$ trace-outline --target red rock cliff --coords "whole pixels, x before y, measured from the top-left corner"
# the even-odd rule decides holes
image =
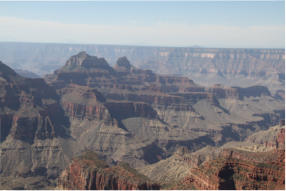
[[[241,190],[248,189],[263,189],[267,190],[280,189],[285,189],[285,128],[273,128],[276,133],[275,139],[269,138],[268,136],[269,141],[262,142],[261,144],[268,148],[273,149],[263,152],[259,152],[234,149],[225,149],[214,159],[209,160],[198,166],[190,169],[190,175],[184,178],[180,183],[173,187],[175,189],[187,189],[218,190],[227,189],[232,190],[237,189]],[[251,137],[248,141],[253,141],[255,137]]]
[[[126,164],[118,164],[120,165],[110,167],[100,160],[98,158],[94,153],[88,152],[83,156],[72,161],[68,168],[62,173],[58,181],[58,188],[61,189],[94,190],[140,190],[159,189],[159,185],[152,183],[148,179],[148,178],[140,174]]]

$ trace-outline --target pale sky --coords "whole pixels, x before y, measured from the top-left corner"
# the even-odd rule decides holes
[[[257,2],[259,1],[227,2],[222,1],[216,2],[160,2],[0,2],[0,41],[41,42],[74,43],[107,44],[132,45],[171,46],[192,46],[197,45],[205,47],[236,48],[285,48],[285,8],[284,1],[269,1]]]

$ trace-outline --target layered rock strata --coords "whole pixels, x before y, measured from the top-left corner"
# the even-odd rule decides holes
[[[49,179],[53,181],[64,167],[65,163],[69,161],[69,156],[71,153],[67,144],[72,142],[68,131],[70,124],[69,120],[60,104],[60,98],[54,89],[47,85],[43,79],[27,79],[20,76],[4,64],[0,62],[0,145],[0,176],[1,182],[0,187],[4,189],[36,189],[38,184],[44,187],[50,184]],[[18,177],[18,180],[23,179],[22,182],[28,181],[24,184],[16,181],[15,177]],[[12,187],[5,187],[11,183],[10,178],[16,182],[11,184]],[[28,183],[33,182],[34,186]]]
[[[238,190],[251,189],[267,190],[284,189],[285,187],[285,127],[272,127],[270,130],[257,133],[248,138],[248,139],[245,143],[237,144],[234,149],[235,143],[229,148],[225,147],[214,159],[210,159],[195,167],[191,168],[189,174],[184,178],[175,186],[172,188],[183,189],[221,190],[225,189],[230,190],[240,189]]]
[[[198,85],[188,78],[184,77],[161,75],[156,74],[150,70],[139,69],[130,64],[126,57],[119,58],[115,66],[111,67],[104,58],[89,55],[85,52],[81,52],[69,59],[64,66],[53,74],[46,77],[47,82],[56,89],[61,98],[61,103],[66,113],[71,118],[71,133],[82,146],[96,151],[115,160],[124,160],[130,163],[133,168],[156,162],[171,155],[183,145],[194,151],[207,145],[219,145],[232,140],[242,140],[252,133],[277,123],[283,111],[280,102],[274,99],[266,87],[256,86],[245,88],[216,85],[212,87],[205,87]],[[156,151],[157,155],[151,155],[149,151]],[[267,107],[261,105],[262,102],[268,105]]]
[[[146,177],[140,174],[135,170],[129,167],[128,164],[122,163],[115,166],[109,167],[104,161],[100,160],[97,155],[91,152],[87,152],[82,156],[80,158],[74,159],[68,167],[61,175],[58,182],[58,189],[62,189],[91,190],[156,190],[160,188],[158,184],[153,183]]]

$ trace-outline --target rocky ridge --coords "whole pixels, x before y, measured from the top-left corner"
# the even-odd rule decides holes
[[[66,137],[65,128],[69,125],[68,120],[59,104],[59,97],[55,91],[45,83],[43,79],[29,79],[23,78],[15,73],[12,69],[8,68],[7,66],[0,62],[1,75],[0,90],[1,108],[0,112],[1,120],[1,142],[5,141],[8,135],[15,139],[30,143],[33,143],[35,138],[40,140],[49,139],[56,137]]]
[[[147,47],[125,46],[103,45],[57,44],[21,43],[0,43],[0,56],[3,61],[13,68],[21,68],[41,75],[50,73],[57,69],[71,56],[83,50],[91,54],[106,58],[108,62],[114,65],[119,57],[126,56],[135,67],[152,70],[157,73],[164,74],[184,76],[188,77],[203,85],[211,86],[215,84],[222,84],[228,86],[234,86],[245,87],[257,85],[262,86],[267,86],[272,94],[282,94],[284,97],[285,76],[285,49],[240,49],[208,48],[203,48],[187,47],[183,48],[169,47]]]
[[[239,190],[246,189],[264,189],[268,190],[277,189],[285,189],[285,151],[277,151],[258,153],[247,152],[232,150],[225,150],[222,156],[208,162],[198,168],[191,169],[191,176],[184,178],[184,186],[188,185],[187,187],[191,186],[191,185],[198,189],[209,189],[213,190],[222,189],[232,189],[230,190],[239,189]]]
[[[110,167],[102,160],[100,160],[96,154],[91,152],[86,152],[86,153],[74,159],[65,171],[63,171],[58,181],[58,189],[62,189],[91,190],[136,190],[157,190],[160,188],[158,184],[153,183],[145,176],[140,174],[135,170],[129,167],[129,165],[125,163],[120,163],[117,165]]]
[[[115,66],[111,67],[104,58],[89,55],[85,52],[81,52],[69,59],[64,66],[53,74],[46,77],[46,81],[55,88],[61,97],[61,102],[66,113],[71,119],[71,133],[78,141],[83,148],[88,148],[119,161],[123,160],[129,162],[132,167],[137,167],[156,162],[171,155],[182,146],[186,146],[194,151],[207,145],[218,145],[231,140],[241,140],[253,132],[259,130],[261,124],[266,128],[279,120],[279,112],[283,112],[283,107],[279,108],[280,103],[273,98],[267,88],[259,86],[245,88],[233,87],[225,87],[221,85],[210,87],[205,87],[198,85],[191,80],[185,77],[159,75],[149,70],[143,70],[132,66],[126,57],[119,58]],[[260,107],[257,101],[265,103],[270,107]],[[156,149],[156,155],[147,154]],[[90,134],[100,134],[96,138]],[[224,137],[228,133],[229,139]]]
[[[271,95],[268,89],[262,86],[258,86],[246,88],[232,87],[234,88],[227,88],[218,85],[207,88],[197,85],[191,80],[184,77],[166,76],[158,75],[149,70],[144,70],[138,69],[131,65],[126,57],[119,58],[116,65],[112,68],[108,64],[104,58],[99,58],[95,56],[91,56],[84,52],[80,52],[79,54],[71,57],[61,69],[56,71],[54,75],[47,76],[46,80],[53,86],[59,88],[70,83],[95,88],[103,94],[108,99],[119,100],[140,101],[157,104],[162,99],[161,103],[168,101],[176,102],[179,103],[183,99],[190,99],[191,96],[196,101],[201,98],[208,98],[214,95],[218,98],[226,98],[230,97],[243,99],[243,97],[267,95]],[[136,97],[139,91],[143,96]]]
[[[161,161],[157,164],[145,167],[138,170],[142,173],[165,185],[166,189],[200,189],[207,190],[228,189],[232,190],[237,189],[241,190],[244,189],[285,189],[285,176],[284,172],[285,168],[285,126],[276,126],[271,128],[268,130],[259,132],[252,135],[245,142],[236,142],[228,143],[219,148],[205,148],[194,153],[186,151],[178,153],[165,161]],[[184,170],[170,172],[162,167],[172,164],[169,168],[178,169],[179,166],[184,166]],[[168,178],[176,176],[178,176],[170,181]],[[156,174],[161,170],[161,175]],[[183,177],[179,175],[185,175]],[[162,181],[166,179],[168,181]]]
[[[93,151],[106,158],[109,165],[123,161],[137,168],[158,162],[171,156],[183,147],[193,152],[209,145],[218,146],[233,140],[238,141],[243,140],[253,133],[277,123],[284,110],[282,102],[271,96],[267,88],[260,86],[245,88],[219,86],[203,87],[184,77],[159,75],[149,70],[138,69],[130,64],[126,57],[120,58],[114,67],[109,66],[106,60],[81,52],[68,60],[63,68],[46,77],[45,81],[41,79],[26,79],[20,76],[3,64],[0,69],[1,131],[1,161],[6,161],[0,165],[1,179],[1,188],[31,189],[53,187],[61,171],[68,165],[70,160],[87,149]],[[110,170],[116,174],[117,170]]]
[[[72,144],[68,130],[70,124],[69,120],[60,104],[60,98],[54,89],[47,85],[43,79],[27,79],[20,76],[0,61],[0,127],[1,131],[0,144],[1,161],[0,166],[0,170],[1,188],[33,189],[33,186],[28,184],[36,179],[41,180],[45,186],[49,185],[48,179],[54,180],[62,169],[65,163],[69,162],[69,157],[70,153],[68,142]],[[6,187],[6,182],[8,185],[10,181],[4,181],[9,177],[16,177],[28,178],[26,184],[15,183],[10,187]]]

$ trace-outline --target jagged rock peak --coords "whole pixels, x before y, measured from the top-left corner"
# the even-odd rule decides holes
[[[112,69],[104,58],[99,58],[96,56],[91,56],[85,52],[83,51],[79,53],[78,54],[71,57],[70,58],[66,63],[62,70],[66,70],[83,69],[99,69],[110,70]]]
[[[117,61],[117,62],[114,68],[117,70],[124,71],[130,71],[131,67],[132,67],[128,59],[124,56],[125,57],[120,57]]]

